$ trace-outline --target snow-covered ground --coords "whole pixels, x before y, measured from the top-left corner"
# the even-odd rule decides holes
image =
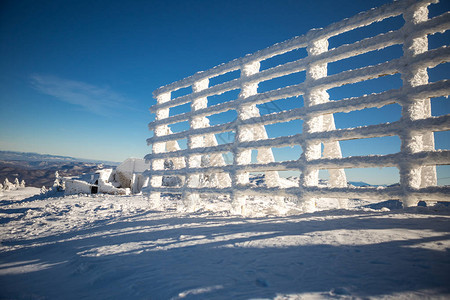
[[[209,200],[203,209],[195,213],[184,213],[175,209],[182,201],[165,199],[159,211],[151,209],[146,197],[140,196],[84,195],[64,196],[56,194],[44,198],[35,187],[0,193],[0,298],[5,299],[287,299],[330,298],[450,298],[450,211],[444,206],[401,209],[388,209],[379,204],[370,206],[365,201],[351,201],[349,210],[334,209],[330,201],[319,206],[321,211],[311,214],[296,214],[295,205],[288,206],[288,215],[281,217],[273,215],[270,201],[262,198],[254,199],[249,203],[249,214],[246,218],[234,216],[229,213],[230,206],[225,199]],[[386,202],[391,208],[396,203]]]

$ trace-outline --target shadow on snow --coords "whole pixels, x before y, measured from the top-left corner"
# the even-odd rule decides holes
[[[41,297],[75,299],[82,297],[123,299],[131,298],[169,299],[173,297],[228,299],[243,299],[292,294],[315,293],[325,296],[353,295],[358,297],[392,295],[396,293],[433,290],[437,293],[450,293],[450,256],[448,252],[411,246],[424,243],[439,243],[449,239],[450,225],[447,218],[433,215],[425,218],[415,218],[414,223],[407,219],[395,218],[397,213],[337,211],[319,213],[282,218],[243,219],[196,215],[192,217],[176,215],[150,220],[136,220],[136,217],[123,218],[116,222],[97,223],[93,228],[30,240],[2,242],[6,245],[25,247],[21,249],[0,253],[0,289],[3,297]],[[374,244],[346,245],[344,240],[342,245],[314,244],[314,234],[310,242],[300,246],[277,246],[277,238],[292,237],[337,230],[389,230],[393,229],[426,230],[443,234],[431,237],[417,239],[391,240]],[[7,274],[10,266],[30,267],[37,264],[41,267],[25,273],[15,272]],[[273,242],[259,247],[257,243],[268,239]],[[324,219],[331,214],[338,217]]]

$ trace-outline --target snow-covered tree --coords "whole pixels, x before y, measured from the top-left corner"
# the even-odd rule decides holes
[[[44,186],[42,186],[40,190],[40,193],[43,194],[47,193],[48,191],[48,189]]]
[[[3,185],[3,189],[6,190],[10,190],[15,186],[7,179],[9,178],[5,178]]]
[[[19,188],[20,187],[20,183],[18,179],[19,178],[15,178],[14,182],[14,186],[15,188]]]
[[[53,187],[55,187],[55,188],[59,186],[60,184],[60,182],[59,178],[56,178],[53,183]]]
[[[55,175],[56,178],[53,184],[53,190],[59,191],[63,191],[65,188],[65,184],[63,180],[59,175],[59,172],[57,171],[56,170]]]
[[[0,191],[3,190],[3,184],[0,183]]]
[[[23,188],[27,187],[26,186],[25,180],[22,180],[20,183],[20,187]]]
[[[57,191],[64,191],[65,189],[65,183],[62,179],[56,178],[54,182],[53,189]]]

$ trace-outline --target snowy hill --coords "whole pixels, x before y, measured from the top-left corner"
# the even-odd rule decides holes
[[[89,159],[77,158],[70,157],[46,154],[42,154],[26,152],[4,151],[0,151],[0,160],[7,161],[16,161],[39,162],[76,162],[93,163],[100,164],[117,165],[120,163],[115,162]]]
[[[337,210],[325,205],[315,214],[296,214],[292,207],[290,216],[278,217],[271,215],[272,204],[266,199],[253,198],[249,204],[254,213],[248,219],[231,215],[229,199],[203,199],[207,204],[202,210],[189,214],[175,209],[183,206],[181,200],[164,198],[159,207],[155,207],[143,196],[80,195],[66,196],[58,193],[46,196],[33,195],[39,191],[35,187],[0,193],[0,298],[11,299],[275,299],[324,299],[447,298],[450,294],[449,281],[450,211],[442,206],[390,210],[388,201],[376,209],[368,208],[368,202],[352,200],[350,210]]]
[[[55,179],[55,172],[58,171],[61,176],[75,176],[87,173],[93,173],[100,167],[105,167],[105,165],[92,163],[74,162],[62,162],[58,161],[54,162],[40,161],[0,161],[0,182],[3,182],[7,177],[11,182],[15,178],[19,178],[19,180],[25,180],[27,186],[38,187],[46,186],[47,187],[52,186]]]
[[[7,177],[9,181],[13,181],[15,177],[21,180],[25,180],[27,186],[38,187],[44,186],[48,187],[52,185],[55,178],[54,174],[57,170],[61,176],[75,176],[87,173],[92,173],[100,167],[109,167],[118,165],[113,162],[91,161],[69,157],[48,155],[43,155],[35,153],[27,153],[7,151],[0,151],[0,181],[2,184]]]

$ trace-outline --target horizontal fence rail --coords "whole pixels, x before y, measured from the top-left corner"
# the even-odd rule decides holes
[[[157,89],[154,93],[157,103],[150,109],[157,117],[148,125],[154,134],[147,141],[153,152],[145,157],[151,167],[146,173],[150,178],[148,188],[151,201],[158,203],[162,193],[181,194],[187,206],[194,210],[203,194],[229,195],[236,212],[242,213],[248,197],[254,195],[270,196],[280,202],[286,197],[295,197],[301,201],[304,211],[313,211],[316,202],[323,198],[337,198],[340,206],[345,209],[348,197],[378,200],[400,199],[405,207],[416,205],[420,201],[449,201],[450,187],[437,185],[436,166],[450,165],[450,150],[435,150],[434,132],[450,131],[450,115],[431,116],[431,98],[447,97],[450,93],[450,83],[447,77],[429,83],[428,70],[449,61],[450,49],[447,45],[441,45],[435,49],[429,49],[428,42],[429,36],[450,30],[450,12],[428,18],[428,7],[439,2],[431,0],[400,0],[371,10],[333,24],[323,29],[314,29],[303,35],[218,66]],[[401,116],[396,121],[345,128],[336,128],[334,117],[339,113],[350,113],[372,108],[381,108],[390,105],[401,106]],[[396,167],[399,173],[399,184],[383,188],[363,187],[358,188],[348,185],[345,169]],[[340,144],[344,141],[398,136],[402,145],[397,153],[342,157]],[[361,96],[330,99],[330,89],[396,75],[401,77],[401,86]],[[329,41],[349,32],[395,17],[403,18],[403,26],[329,49]],[[346,64],[345,60],[396,46],[401,47],[401,54],[381,62],[328,74],[330,65],[336,63]],[[269,137],[265,126],[292,121],[302,122],[297,134]],[[262,70],[260,65],[268,60],[304,49],[307,56]],[[273,154],[273,148],[299,146],[298,160],[276,161]],[[282,103],[293,98],[299,103],[303,98],[303,105],[262,115],[259,108],[263,105]],[[303,78],[301,83],[285,84],[275,89],[259,90],[262,83],[292,75]],[[279,171],[298,171],[300,176],[296,186],[283,186]],[[238,117],[212,126],[210,116],[233,112]],[[264,173],[264,184],[259,186],[250,185],[249,172]],[[209,81],[234,72],[241,72],[239,77],[211,85]],[[319,184],[319,170],[327,170],[329,177],[327,185]],[[172,93],[181,89],[192,89],[185,95],[173,98]],[[220,96],[227,99],[221,103],[210,104],[211,99]],[[176,133],[173,127],[184,123],[189,127]],[[184,112],[172,114],[172,109],[184,106]],[[220,134],[228,134],[228,140],[218,142]],[[252,157],[252,151],[257,151],[256,163]]]

